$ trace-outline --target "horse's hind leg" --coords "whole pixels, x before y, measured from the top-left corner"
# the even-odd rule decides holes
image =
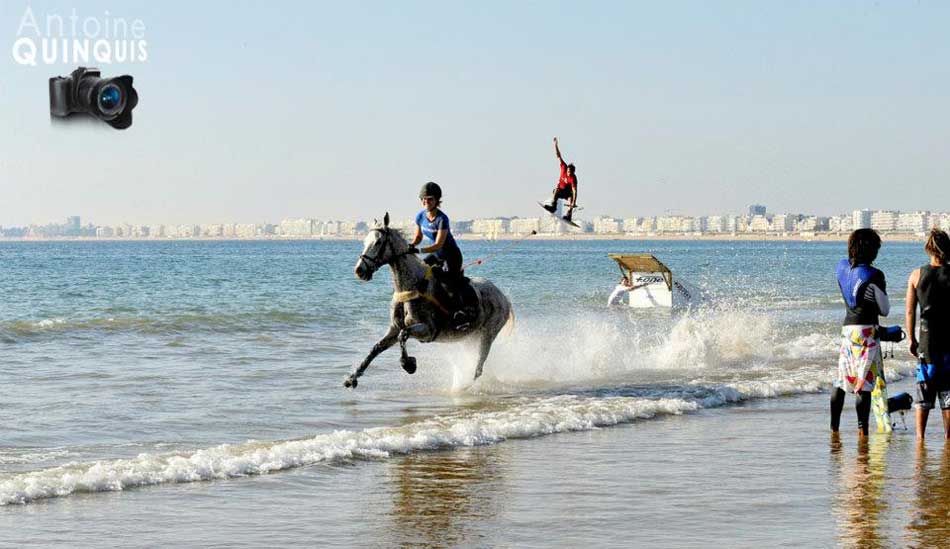
[[[491,347],[496,335],[495,333],[485,333],[480,337],[479,348],[479,355],[473,381],[478,379],[482,374],[484,364],[490,351]]]
[[[395,344],[399,335],[400,329],[392,324],[385,336],[374,346],[370,352],[364,359],[354,373],[347,377],[344,382],[344,387],[351,388],[356,388],[358,383],[357,380],[364,372],[375,357]]]

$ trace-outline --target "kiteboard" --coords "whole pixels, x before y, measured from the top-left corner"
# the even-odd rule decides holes
[[[580,226],[571,220],[566,219],[556,213],[558,211],[552,212],[546,209],[544,203],[539,201],[538,203],[547,214],[561,222],[567,224],[576,228],[580,229]],[[576,211],[582,208],[577,207],[576,206],[574,209]]]

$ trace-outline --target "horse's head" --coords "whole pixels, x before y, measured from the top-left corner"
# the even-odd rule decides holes
[[[389,227],[389,215],[387,211],[381,224],[377,222],[374,228],[370,230],[363,242],[363,250],[359,257],[354,269],[354,273],[360,280],[367,281],[371,280],[374,273],[381,267],[388,264],[398,257],[408,253],[408,244],[398,231]]]

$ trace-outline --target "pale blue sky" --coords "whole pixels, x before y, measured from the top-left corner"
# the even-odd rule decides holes
[[[380,217],[385,210],[404,218],[418,210],[417,188],[430,178],[444,186],[446,211],[455,219],[494,215],[537,215],[535,201],[547,197],[558,176],[550,138],[559,134],[566,159],[577,162],[584,216],[739,213],[754,201],[773,211],[828,214],[866,208],[950,210],[950,62],[950,3],[940,2],[319,2],[29,2],[35,14],[111,16],[145,21],[149,60],[144,64],[103,65],[103,75],[132,73],[141,98],[133,126],[124,133],[93,125],[50,126],[46,79],[75,69],[72,64],[20,66],[10,53],[27,1],[11,0],[0,3],[0,197],[0,226],[44,222],[75,214],[97,223],[259,222],[290,217],[361,219]]]

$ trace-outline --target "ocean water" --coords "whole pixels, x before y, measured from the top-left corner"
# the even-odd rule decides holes
[[[833,272],[844,242],[526,241],[519,243],[462,241],[467,261],[486,258],[468,274],[488,277],[511,298],[516,322],[497,339],[479,381],[472,383],[476,354],[473,344],[408,344],[420,367],[412,377],[400,369],[398,347],[379,355],[353,391],[341,383],[387,329],[391,282],[383,273],[365,284],[352,275],[361,244],[355,241],[223,242],[5,242],[0,251],[0,544],[125,546],[184,545],[266,546],[275,544],[452,546],[703,545],[722,540],[738,544],[913,545],[946,538],[950,508],[929,503],[928,490],[940,492],[949,460],[937,438],[918,451],[911,431],[873,437],[868,448],[856,445],[851,401],[846,406],[841,441],[828,441],[827,400],[842,310]],[[704,306],[677,316],[604,306],[619,273],[608,252],[651,252],[703,292]],[[904,288],[909,271],[925,261],[921,243],[885,243],[877,263],[887,275],[894,324],[902,322]],[[895,388],[909,389],[912,364],[903,346],[885,364]],[[930,435],[939,436],[939,418],[934,416]]]

